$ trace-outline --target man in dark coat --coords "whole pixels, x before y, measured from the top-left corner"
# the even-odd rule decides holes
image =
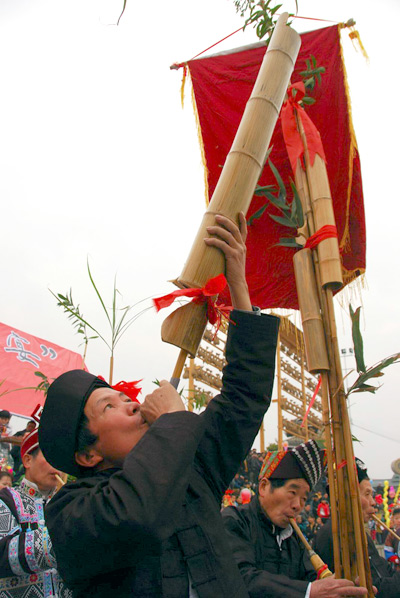
[[[300,540],[294,533],[290,520],[298,515],[304,507],[309,493],[322,474],[322,454],[314,440],[312,440],[288,451],[276,451],[267,453],[260,473],[259,492],[248,505],[225,508],[222,513],[223,522],[229,537],[230,546],[251,598],[338,598],[342,596],[367,596],[366,588],[355,587],[353,582],[331,577],[317,580],[317,575]]]
[[[222,394],[212,400],[201,415],[185,411],[178,393],[165,381],[140,405],[129,402],[125,396],[111,389],[96,377],[81,371],[68,372],[54,381],[49,390],[40,424],[41,445],[50,462],[59,464],[61,470],[80,476],[77,481],[62,488],[49,505],[46,515],[61,574],[77,596],[153,598],[157,597],[180,598],[246,598],[248,594],[229,550],[220,515],[222,495],[251,447],[269,403],[272,389],[278,325],[277,317],[253,314],[244,275],[246,223],[241,214],[240,229],[227,218],[216,216],[217,225],[207,229],[213,237],[205,242],[221,249],[226,257],[226,274],[234,307],[226,345],[227,366],[224,370]]]
[[[380,556],[374,543],[369,534],[367,534],[367,541],[369,558],[373,583],[378,591],[377,598],[399,598],[400,594],[400,572],[395,573],[389,563],[384,558]],[[375,512],[376,505],[373,494],[373,489],[370,482],[365,464],[361,460],[356,458],[357,473],[359,485],[362,511],[365,524],[367,523]],[[314,549],[328,565],[331,570],[334,571],[334,563],[332,533],[332,522],[329,520],[318,532],[314,540]]]

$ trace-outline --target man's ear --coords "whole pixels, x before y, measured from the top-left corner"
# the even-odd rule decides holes
[[[267,492],[269,491],[270,483],[269,479],[264,477],[264,478],[261,479],[259,483],[259,495],[262,497],[264,497]]]
[[[32,459],[32,455],[26,452],[22,458],[22,462],[25,469],[29,469],[31,464]]]
[[[91,468],[96,467],[99,463],[103,461],[103,457],[93,448],[83,452],[75,452],[75,459],[78,464],[79,465],[87,468]]]

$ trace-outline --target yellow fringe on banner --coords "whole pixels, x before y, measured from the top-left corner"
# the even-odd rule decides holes
[[[208,170],[207,165],[203,140],[202,135],[199,117],[197,107],[193,86],[192,87],[191,91],[192,103],[193,109],[196,123],[198,138],[201,154],[202,162],[204,170],[204,178],[205,194],[205,198],[206,206],[208,206],[210,200],[209,197],[208,174]],[[190,74],[190,70],[188,66],[189,75]]]
[[[348,122],[350,134],[349,161],[349,171],[346,210],[345,225],[343,233],[339,243],[339,248],[347,252],[351,251],[349,227],[349,221],[350,205],[352,184],[354,155],[357,148],[357,143],[352,118],[351,101],[346,68],[344,60],[343,49],[340,36],[340,30],[348,26],[342,23],[338,25],[340,44],[340,55],[343,71],[344,84],[348,108]]]
[[[185,86],[187,75],[187,73],[188,67],[186,63],[183,67],[183,73],[181,85],[181,102],[182,110],[184,107],[184,96]]]
[[[357,41],[360,49],[367,62],[369,63],[369,57],[361,40],[359,32],[354,27],[350,27],[350,29],[349,36],[352,41],[353,45],[357,52],[357,44],[354,42]]]

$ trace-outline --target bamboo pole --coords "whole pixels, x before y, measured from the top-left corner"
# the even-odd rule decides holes
[[[110,357],[109,380],[109,384],[112,385],[113,375],[114,360],[114,356],[112,354]]]
[[[280,332],[278,332],[277,347],[277,368],[276,366],[277,374],[277,396],[278,418],[278,449],[280,452],[283,448],[283,432],[282,409],[282,384],[281,361],[281,337]]]
[[[265,450],[265,445],[264,426],[264,420],[263,418],[260,428],[260,451],[262,454]]]
[[[193,410],[194,388],[194,379],[193,375],[194,369],[194,358],[190,358],[189,363],[189,382],[188,403],[188,410],[192,412]]]
[[[224,272],[225,262],[223,253],[218,249],[204,244],[204,238],[208,237],[207,226],[215,224],[215,214],[222,214],[237,223],[239,211],[246,213],[251,202],[255,188],[263,168],[272,134],[281,108],[301,43],[300,37],[294,30],[287,26],[288,12],[280,16],[270,41],[251,95],[248,101],[231,149],[227,157],[208,209],[205,214],[182,272],[175,282],[180,288],[191,287],[202,288],[208,280]],[[206,322],[204,305],[195,305],[191,303],[176,310],[164,321],[161,332],[162,340],[184,349],[191,355],[195,355],[203,334]]]
[[[339,525],[341,545],[341,560],[340,569],[344,576],[353,579],[358,575],[361,584],[368,588],[369,598],[374,596],[372,584],[365,531],[362,525],[361,508],[358,485],[356,478],[351,433],[345,396],[342,386],[342,377],[333,304],[332,289],[337,288],[340,282],[337,272],[337,256],[331,243],[331,253],[319,250],[323,242],[318,245],[318,251],[313,253],[315,267],[321,299],[321,311],[325,331],[330,368],[327,375],[328,380],[334,449],[334,456],[338,466],[335,471],[339,513]],[[309,230],[311,234],[326,224],[335,224],[330,220],[328,205],[330,197],[326,168],[321,168],[321,158],[318,162],[316,155],[314,166],[318,171],[318,175],[311,165],[308,151],[307,142],[301,120],[296,119],[304,148],[305,172],[301,173],[302,188],[308,189],[312,212],[308,212]]]
[[[372,515],[372,519],[376,522],[381,526],[387,530],[393,537],[400,541],[400,536],[398,536],[394,530],[393,530],[382,521],[375,515]]]
[[[302,532],[294,518],[290,518],[290,523],[294,530],[306,549],[308,553],[311,562],[314,568],[318,575],[318,579],[323,579],[327,577],[331,577],[333,574],[329,569],[320,556],[316,554],[304,536]]]
[[[303,402],[304,418],[307,412],[307,398],[305,386],[305,376],[304,359],[304,355],[302,350],[301,353],[301,389]],[[308,434],[308,420],[306,417],[305,422],[305,439],[306,443],[309,439]]]
[[[339,531],[337,495],[337,487],[333,467],[334,459],[332,449],[332,440],[330,426],[328,387],[328,376],[327,372],[322,372],[321,391],[322,415],[324,429],[325,447],[327,451],[328,470],[329,493],[331,508],[331,517],[334,560],[336,577],[342,577],[342,567],[340,551]]]

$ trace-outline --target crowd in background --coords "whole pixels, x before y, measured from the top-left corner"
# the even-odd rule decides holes
[[[36,422],[28,421],[25,429],[18,432],[11,436],[9,423],[11,416],[8,411],[0,411],[0,432],[2,441],[0,443],[0,488],[17,486],[24,475],[24,468],[22,464],[20,453],[20,443],[34,428]],[[259,453],[253,448],[231,482],[223,498],[222,507],[233,506],[249,503],[257,491],[259,473],[266,453]],[[297,523],[304,535],[311,545],[318,531],[330,518],[330,512],[329,495],[327,491],[327,480],[324,475],[315,488],[309,495],[306,505],[301,514],[297,516]],[[384,555],[393,562],[394,567],[400,567],[398,561],[399,541],[384,528],[380,526],[372,519],[369,523],[369,532],[376,545],[384,547]],[[390,526],[400,536],[400,500],[395,504],[392,499],[389,509],[391,515]],[[377,487],[376,492],[376,502],[377,516],[384,521],[384,508],[382,499],[383,487]],[[4,440],[11,439],[13,444]]]

